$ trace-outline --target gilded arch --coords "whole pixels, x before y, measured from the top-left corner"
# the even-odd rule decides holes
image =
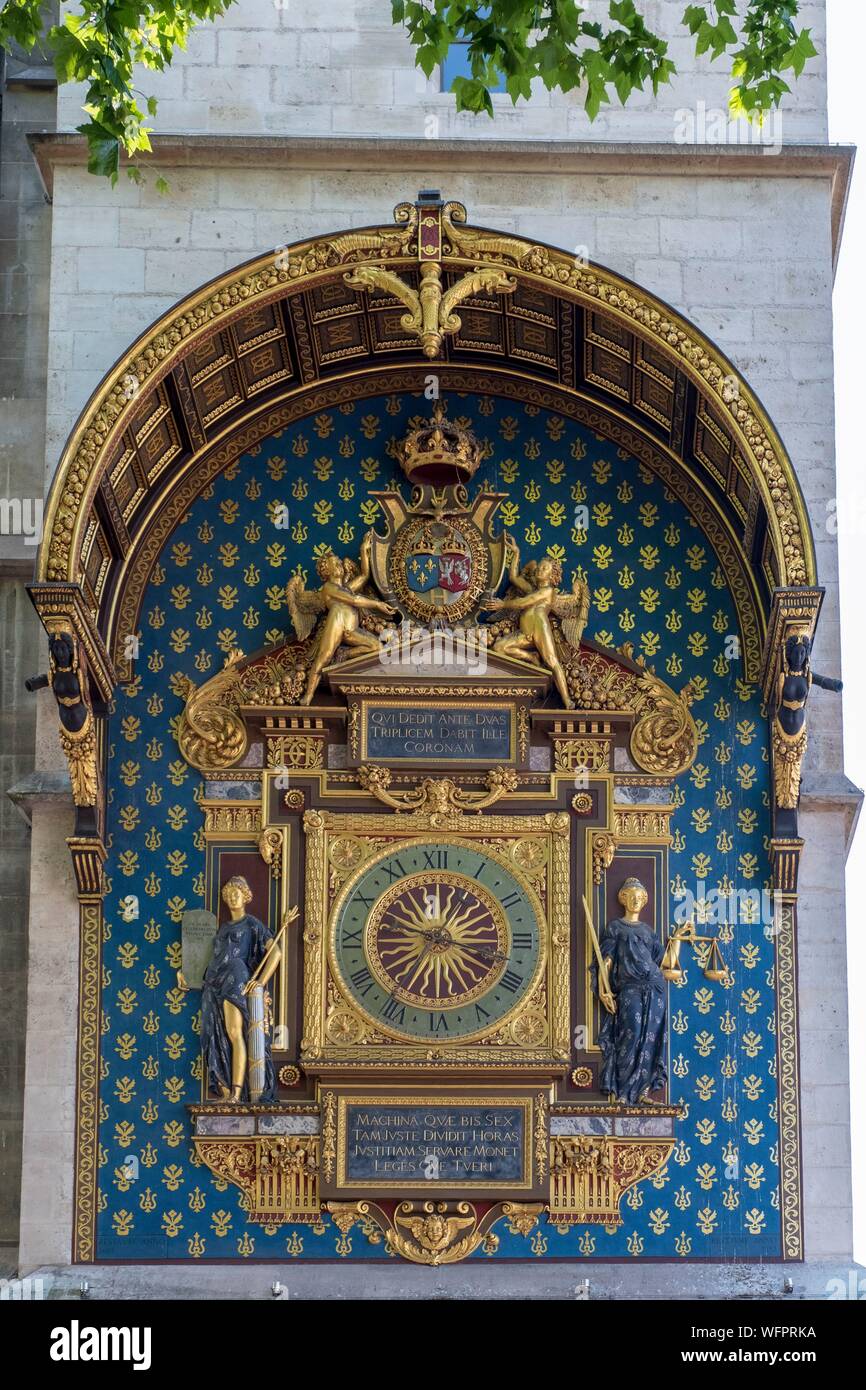
[[[758,398],[723,354],[693,326],[655,298],[602,267],[579,263],[568,253],[518,237],[468,227],[460,204],[436,202],[438,243],[429,242],[429,200],[397,207],[394,224],[325,236],[256,259],[197,290],[151,327],[116,364],[87,403],[64,449],[48,501],[33,598],[44,620],[73,606],[84,623],[91,675],[103,699],[110,694],[112,671],[126,675],[125,639],[135,631],[140,596],[163,535],[217,470],[253,442],[318,408],[378,392],[420,388],[433,369],[448,390],[478,389],[548,406],[580,420],[632,452],[684,500],[712,540],[736,598],[748,678],[757,679],[774,590],[815,585],[815,557],[806,509],[790,459]],[[420,320],[431,277],[440,284],[445,327],[431,344]]]

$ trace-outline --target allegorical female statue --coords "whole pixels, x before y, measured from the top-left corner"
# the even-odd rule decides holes
[[[264,990],[283,958],[279,939],[289,922],[297,919],[298,908],[289,910],[277,939],[266,925],[246,910],[253,894],[245,878],[237,876],[226,881],[221,896],[228,909],[230,919],[220,924],[214,937],[212,958],[203,978],[201,1016],[201,1039],[209,1089],[216,1090],[223,1099],[269,1101],[274,1099],[276,1082],[271,1054],[270,1031],[265,1013]]]
[[[595,961],[591,967],[592,985],[603,1007],[598,1039],[603,1058],[599,1087],[614,1101],[633,1103],[649,1100],[649,1093],[665,1083],[667,1075],[664,1055],[667,1006],[665,980],[661,968],[664,950],[653,929],[639,918],[649,898],[646,890],[637,878],[631,877],[624,882],[617,896],[625,915],[608,923],[599,942],[601,965]]]

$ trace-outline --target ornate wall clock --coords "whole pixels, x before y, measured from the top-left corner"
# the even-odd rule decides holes
[[[306,934],[304,1056],[308,1069],[353,1063],[416,1064],[430,1052],[454,1065],[482,1062],[559,1073],[568,1054],[569,873],[567,816],[490,816],[459,814],[441,818],[421,812],[400,817],[398,830],[393,817],[311,812],[306,816],[308,930]]]
[[[320,1201],[347,1224],[371,1198],[424,1204],[424,1219],[461,1222],[467,1196],[521,1205],[520,1220],[531,1224],[546,1201],[554,1223],[619,1224],[622,1192],[668,1159],[679,1109],[667,1099],[664,1030],[658,1014],[642,1093],[621,1098],[636,1069],[610,1073],[623,1048],[612,1047],[592,969],[600,950],[595,924],[634,932],[649,955],[666,936],[672,779],[690,765],[699,744],[688,691],[680,697],[641,662],[585,638],[572,612],[577,590],[550,556],[521,561],[514,535],[494,529],[502,495],[482,486],[471,500],[467,489],[482,455],[465,428],[438,409],[430,422],[415,423],[396,452],[413,491],[410,500],[396,487],[374,494],[380,521],[362,539],[357,562],[335,556],[318,570],[319,588],[292,588],[294,641],[230,662],[199,689],[188,687],[178,743],[194,767],[214,765],[213,798],[205,798],[208,903],[218,909],[221,886],[240,875],[280,936],[281,955],[272,986],[274,1091],[226,1147],[214,1081],[196,1111],[198,1153],[210,1167],[244,1186],[256,1221],[314,1220]],[[376,1207],[394,1250],[399,1249],[400,1214]],[[623,914],[637,894],[646,916],[630,925]],[[427,1211],[439,1200],[458,1204],[453,1212]],[[249,776],[260,768],[261,796]]]
[[[395,1038],[439,1042],[475,1039],[510,1020],[536,988],[545,965],[546,933],[542,905],[530,882],[501,854],[463,839],[444,838],[408,840],[376,853],[345,886],[332,913],[329,944],[333,973],[345,997],[373,1026]],[[547,1028],[542,1015],[524,1015],[523,1035],[527,1041],[540,1041]]]

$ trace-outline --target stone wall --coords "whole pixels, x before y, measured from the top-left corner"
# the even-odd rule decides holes
[[[695,109],[699,98],[707,111],[725,111],[730,83],[726,63],[694,58],[694,43],[681,24],[685,0],[645,0],[640,7],[649,25],[670,39],[669,53],[678,66],[678,76],[656,96],[636,93],[623,110],[616,101],[591,124],[584,111],[582,92],[549,94],[540,83],[531,100],[514,107],[507,95],[495,95],[496,118],[457,114],[436,70],[428,81],[415,67],[413,50],[404,32],[391,24],[391,0],[238,0],[219,21],[198,31],[167,73],[143,75],[142,89],[160,99],[157,132],[258,133],[347,137],[366,135],[488,139],[519,138],[672,141],[682,124],[676,113]],[[827,139],[826,69],[815,59],[786,102],[783,137],[788,141]],[[802,7],[802,22],[813,29],[816,45],[823,49],[825,10],[823,0],[808,0]],[[80,88],[67,87],[61,96],[61,129],[79,125]],[[587,0],[588,16],[607,23],[608,0]]]
[[[14,513],[33,537],[39,517],[32,504],[42,499],[47,357],[51,212],[26,140],[28,130],[49,128],[54,124],[55,91],[45,72],[20,55],[8,54],[0,87],[2,118],[0,122],[0,498],[6,508],[0,542],[0,891],[0,1247],[17,1245],[20,1178],[27,970],[27,929],[30,835],[26,821],[4,793],[33,768],[37,701],[24,690],[23,679],[39,670],[38,623],[23,586],[31,576],[37,548],[22,535]]]

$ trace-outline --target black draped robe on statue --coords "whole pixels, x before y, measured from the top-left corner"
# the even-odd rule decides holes
[[[626,1103],[635,1104],[644,1092],[662,1087],[667,1078],[665,1059],[665,1027],[667,1010],[665,980],[659,967],[663,956],[663,948],[653,930],[642,922],[630,923],[623,919],[615,919],[606,926],[600,941],[602,957],[609,962],[610,987],[617,1004],[616,1014],[610,1014],[602,1005],[598,1041],[603,1057],[599,1089]],[[591,972],[593,988],[598,994],[598,965],[593,961]]]
[[[246,914],[237,921],[226,921],[220,925],[215,935],[212,958],[204,977],[201,1013],[201,1039],[209,1086],[216,1091],[232,1085],[232,1050],[225,1023],[223,1001],[228,1000],[243,1014],[245,1030],[249,1020],[248,1000],[241,990],[264,957],[273,935],[268,927],[252,915]],[[273,1100],[276,1092],[276,1080],[269,1044],[266,1050],[265,1087],[261,1097],[262,1102]],[[242,1099],[248,1099],[248,1078],[244,1077]]]

